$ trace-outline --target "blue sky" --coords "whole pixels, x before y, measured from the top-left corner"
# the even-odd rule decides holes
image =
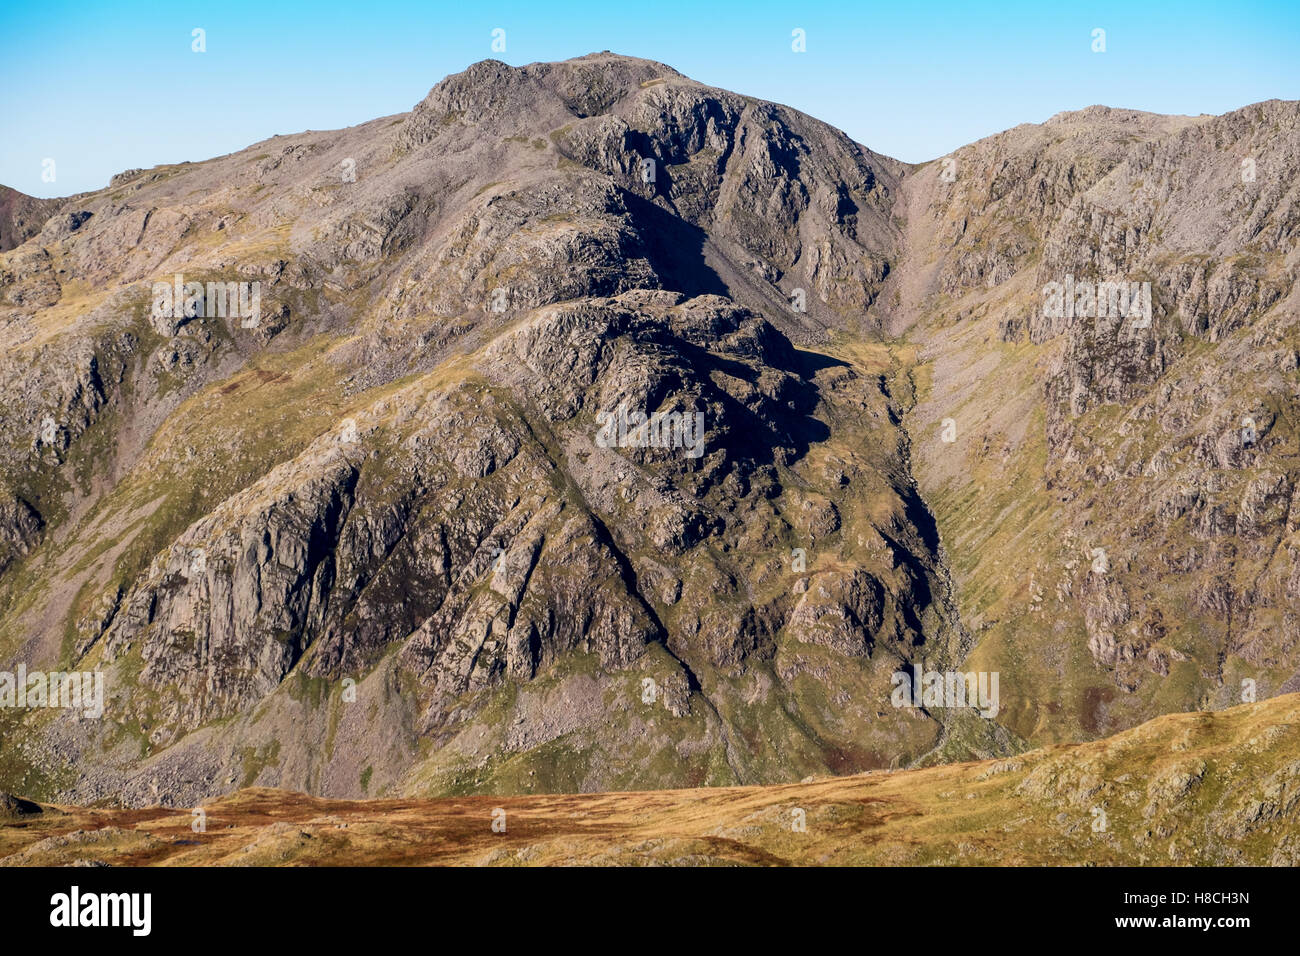
[[[618,0],[595,2],[363,2],[75,3],[6,1],[0,15],[0,183],[43,197],[102,188],[115,171],[222,155],[275,134],[337,128],[412,108],[440,78],[488,56],[516,65],[607,50],[663,61],[699,81],[793,106],[832,123],[879,152],[917,163],[1011,126],[1096,103],[1171,113],[1219,113],[1267,98],[1300,99],[1300,2],[1064,3],[790,3]],[[191,30],[205,29],[207,53],[192,53]],[[791,30],[806,31],[807,52],[791,52]],[[492,30],[506,30],[506,52],[492,53]],[[1106,52],[1092,53],[1092,31],[1105,29]],[[55,182],[42,182],[42,161],[55,159]]]

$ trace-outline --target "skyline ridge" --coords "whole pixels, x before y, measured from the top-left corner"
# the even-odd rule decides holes
[[[740,96],[792,110],[844,133],[849,139],[878,155],[910,167],[921,167],[940,160],[962,149],[1025,127],[1043,127],[1064,118],[1107,111],[1170,119],[1211,119],[1269,103],[1292,103],[1300,100],[1277,97],[1246,103],[1223,112],[1168,113],[1103,103],[1094,103],[1076,108],[1059,110],[1041,121],[1022,121],[954,147],[945,153],[917,161],[905,160],[857,139],[828,120],[788,103],[749,96],[742,91],[736,91]],[[273,140],[311,134],[344,133],[381,120],[408,116],[427,96],[427,94],[405,111],[374,116],[346,126],[327,128],[309,128],[272,134],[226,152],[203,157],[120,169],[110,173],[102,185],[74,192],[49,195],[23,190],[13,183],[0,180],[0,187],[8,187],[33,198],[54,200],[69,199],[108,188],[114,177],[137,169],[145,171],[159,167],[199,164],[235,155]],[[430,93],[443,82],[484,64],[498,63],[513,70],[559,65],[604,57],[641,62],[665,68],[675,76],[707,89],[722,89],[705,83],[661,60],[608,50],[602,50],[560,60],[541,60],[515,65],[494,57],[485,57],[470,64],[462,70],[447,74],[429,88]]]

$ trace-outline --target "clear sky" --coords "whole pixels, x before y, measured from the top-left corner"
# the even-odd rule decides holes
[[[517,65],[605,50],[659,60],[702,82],[793,106],[840,127],[870,148],[915,163],[1003,129],[1095,103],[1170,113],[1219,113],[1267,98],[1300,99],[1300,0],[1280,2],[946,2],[785,2],[643,0],[507,3],[479,0],[312,2],[80,2],[4,0],[0,16],[0,182],[39,197],[103,188],[115,171],[222,155],[276,134],[342,127],[412,108],[440,78],[490,56]],[[805,30],[806,53],[791,51],[791,31]],[[192,52],[194,28],[205,30],[206,53]],[[492,52],[492,30],[505,29],[505,52]],[[1092,52],[1094,29],[1105,30],[1105,53]],[[42,181],[43,160],[54,159],[55,182]]]

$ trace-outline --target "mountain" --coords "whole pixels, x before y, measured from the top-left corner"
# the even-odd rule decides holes
[[[1300,581],[1293,538],[1298,103],[1266,102],[1220,117],[1165,117],[1096,107],[1004,133],[917,168],[877,154],[796,110],[703,86],[658,63],[605,53],[519,68],[488,60],[440,82],[411,112],[340,131],[277,137],[225,158],[118,174],[107,189],[58,202],[0,258],[0,662],[106,674],[103,720],[62,711],[0,709],[0,788],[60,802],[187,805],[246,786],[274,786],[330,797],[613,790],[753,784],[1015,754],[1033,745],[1109,735],[1165,712],[1226,707],[1250,679],[1261,699],[1296,687],[1300,656],[1288,607]],[[1150,284],[1153,321],[1045,318],[1045,285],[1116,277]],[[1000,675],[994,707],[897,707],[895,673],[960,671]],[[620,442],[619,412],[673,414],[651,440]],[[198,315],[185,308],[188,282],[201,283]]]
[[[953,153],[960,176],[950,185],[928,166],[906,184],[913,272],[898,285],[894,328],[905,327],[921,358],[911,373],[922,386],[911,419],[921,488],[954,561],[961,616],[978,643],[970,666],[997,670],[1014,686],[1044,690],[1022,694],[1000,718],[1019,735],[1038,742],[1110,734],[1157,713],[1217,708],[1241,701],[1246,680],[1263,696],[1300,689],[1294,609],[1300,596],[1296,534],[1298,299],[1297,104],[1271,101],[1219,117],[1173,118],[1096,107],[1004,133]],[[1043,289],[1072,277],[1093,284],[1119,277],[1150,286],[1151,315],[1049,318]],[[937,434],[941,419],[953,418],[959,440],[945,445]]]
[[[1104,741],[1050,747],[1009,758],[910,770],[822,778],[775,786],[611,793],[352,801],[331,800],[269,789],[245,790],[204,803],[201,835],[190,809],[115,810],[33,805],[0,818],[0,866],[110,865],[231,866],[337,865],[873,865],[877,866],[1212,865],[1295,866],[1300,859],[1295,820],[1300,808],[1300,755],[1295,747],[1300,694],[1212,713],[1166,715]]]

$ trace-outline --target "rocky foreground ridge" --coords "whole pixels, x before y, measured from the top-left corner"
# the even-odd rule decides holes
[[[242,790],[181,812],[163,807],[129,810],[30,805],[7,815],[0,802],[0,866],[111,866],[458,865],[503,866],[587,865],[770,866],[778,865],[973,866],[1244,865],[1295,866],[1300,860],[1300,763],[1296,749],[1300,694],[1216,712],[1168,715],[1102,741],[1038,749],[1013,758],[944,765],[927,769],[813,778],[785,785],[612,793],[342,801],[262,788]]]

